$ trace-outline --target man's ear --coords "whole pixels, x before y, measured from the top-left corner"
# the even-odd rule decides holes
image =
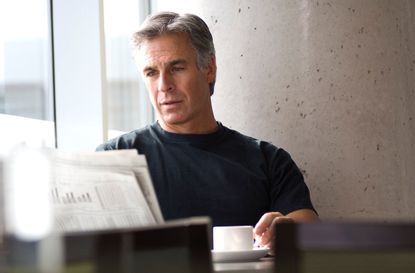
[[[207,78],[209,83],[215,82],[216,78],[216,71],[217,69],[216,64],[216,60],[215,55],[211,54],[209,58],[207,69]]]

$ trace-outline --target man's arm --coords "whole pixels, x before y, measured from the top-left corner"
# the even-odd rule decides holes
[[[284,215],[278,212],[269,212],[264,214],[258,222],[254,228],[255,244],[259,246],[263,246],[271,248],[272,238],[273,225],[281,223],[294,222],[304,222],[317,221],[320,219],[313,209],[301,209],[292,212],[286,215]]]
[[[300,222],[315,221],[320,219],[313,209],[300,209],[287,214],[287,217],[293,218],[294,222]]]

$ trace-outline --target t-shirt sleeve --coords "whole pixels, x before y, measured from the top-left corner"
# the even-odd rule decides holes
[[[269,143],[264,143],[262,147],[266,157],[267,158],[268,172],[270,183],[270,190],[271,210],[283,213],[284,215],[299,209],[311,209],[315,211],[311,201],[309,190],[304,180],[304,178],[300,170],[289,154],[288,152]]]
[[[114,146],[110,144],[112,143],[107,142],[107,143],[100,144],[96,149],[96,151],[104,151],[113,150],[116,149],[112,147]]]
[[[121,150],[122,149],[137,149],[138,145],[136,145],[137,140],[135,132],[131,132],[122,135],[118,137],[112,139],[100,145],[96,148],[96,151]]]

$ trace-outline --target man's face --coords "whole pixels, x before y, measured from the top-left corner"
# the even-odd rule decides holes
[[[209,62],[208,68],[204,69],[198,67],[197,62],[197,55],[195,50],[191,45],[187,34],[181,33],[170,33],[144,42],[141,46],[140,50],[136,53],[135,58],[147,88],[149,91],[151,102],[159,117],[159,121],[164,129],[175,131],[174,128],[185,128],[190,129],[197,128],[213,116],[210,97],[209,83],[214,80],[216,67],[214,57]]]

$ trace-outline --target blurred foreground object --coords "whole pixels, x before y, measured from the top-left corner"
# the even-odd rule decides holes
[[[5,175],[4,192],[5,208],[6,230],[13,233],[23,240],[38,240],[49,234],[52,228],[52,209],[49,200],[50,178],[50,164],[46,150],[30,148],[17,147],[5,161]]]
[[[275,225],[275,267],[278,273],[315,273],[334,272],[338,273],[363,272],[368,273],[415,272],[415,223],[383,223],[377,222],[333,223],[317,222],[319,223],[287,224]]]
[[[195,217],[167,222],[162,224],[140,227],[133,229],[105,230],[82,232],[72,232],[61,235],[63,258],[61,270],[52,273],[67,272],[104,273],[131,273],[135,272],[158,273],[162,272],[177,273],[212,273],[211,250],[211,223],[208,217]],[[33,244],[43,243],[39,241],[30,243],[8,235],[5,241],[8,250],[6,258],[8,262],[6,272],[16,272],[45,273],[45,270],[35,268],[29,263],[22,264],[20,260],[16,259],[21,253],[31,249]],[[34,256],[40,254],[33,252]],[[49,239],[54,240],[53,235]]]

